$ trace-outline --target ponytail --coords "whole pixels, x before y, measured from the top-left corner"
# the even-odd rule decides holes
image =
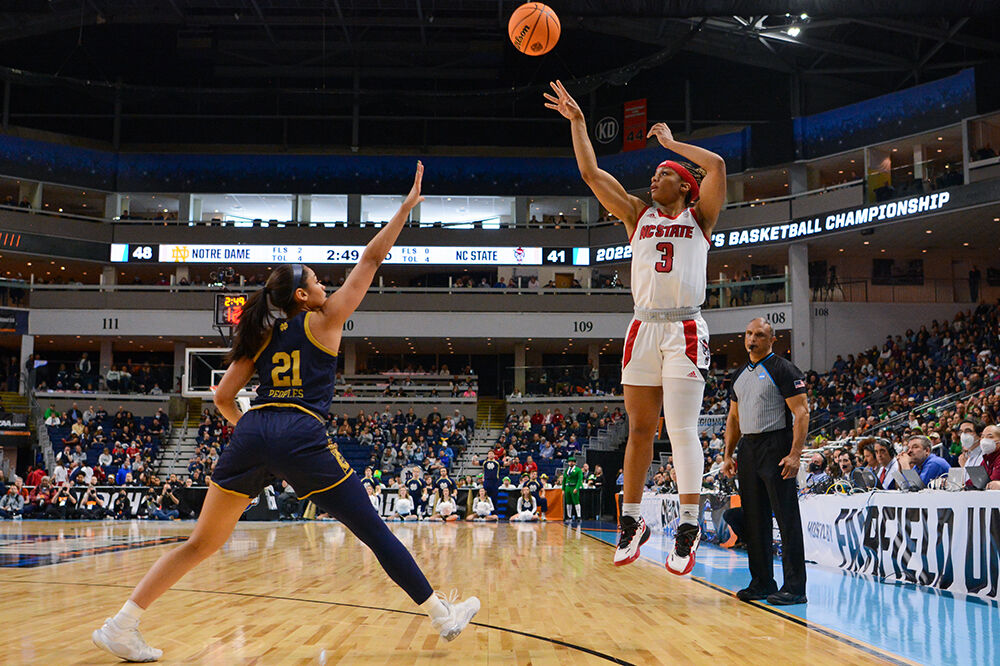
[[[230,363],[243,358],[253,359],[259,352],[273,323],[272,306],[288,314],[295,306],[295,292],[302,284],[305,273],[302,264],[281,265],[269,275],[264,287],[250,296],[242,311],[234,336],[232,347],[226,358],[226,362]]]

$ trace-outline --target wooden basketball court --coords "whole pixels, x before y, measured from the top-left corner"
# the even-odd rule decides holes
[[[621,569],[611,566],[612,546],[560,523],[534,525],[396,524],[392,529],[411,550],[437,590],[479,595],[483,606],[473,625],[451,644],[439,639],[427,620],[381,570],[374,556],[338,523],[304,523],[241,523],[225,548],[185,578],[146,613],[141,628],[149,644],[164,650],[163,662],[293,664],[299,663],[392,664],[659,664],[806,663],[867,664],[878,660],[874,654],[761,608],[740,602],[730,593],[693,580],[676,578],[654,563],[642,560]],[[194,523],[6,521],[0,524],[0,664],[88,664],[117,662],[90,642],[90,632],[121,607],[133,585],[164,550],[191,531]]]

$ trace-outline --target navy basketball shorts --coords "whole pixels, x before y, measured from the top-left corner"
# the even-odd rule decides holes
[[[352,470],[326,432],[325,424],[309,412],[293,408],[273,408],[251,409],[240,418],[228,444],[218,459],[211,482],[225,492],[256,498],[274,475],[283,479],[291,485],[300,499],[334,488],[351,475]]]

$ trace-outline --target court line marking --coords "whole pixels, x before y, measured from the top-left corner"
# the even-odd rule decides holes
[[[736,600],[795,623],[805,628],[851,646],[866,653],[900,666],[911,666],[917,663],[863,642],[823,626],[787,613],[769,605],[757,601],[749,602],[743,602],[738,599],[732,591],[698,577],[692,575],[682,577],[721,593]],[[614,547],[614,545],[586,532],[584,527],[581,533],[603,544]],[[661,564],[642,555],[641,559],[651,563]]]
[[[208,590],[172,587],[167,592],[183,592],[279,600],[379,611],[425,617],[424,613],[404,610],[342,602],[240,592]],[[588,654],[622,666],[637,666],[631,662],[585,647],[549,637],[500,626],[477,622],[469,622],[470,625],[514,634],[543,641]],[[135,586],[109,583],[59,582],[63,586],[75,586],[116,588],[132,590]],[[34,585],[52,585],[56,583],[45,581],[8,580],[0,579],[4,584],[15,583]]]

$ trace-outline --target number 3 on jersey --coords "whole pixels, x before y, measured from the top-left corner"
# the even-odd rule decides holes
[[[272,357],[272,361],[273,367],[271,372],[272,378],[272,385],[276,387],[301,386],[302,384],[300,373],[300,350],[295,350],[290,354],[283,352],[276,352]],[[289,370],[291,370],[291,377],[286,376]]]
[[[667,273],[671,272],[673,265],[673,244],[670,242],[661,242],[656,245],[656,250],[661,253],[661,260],[654,265],[654,269],[658,272]]]

